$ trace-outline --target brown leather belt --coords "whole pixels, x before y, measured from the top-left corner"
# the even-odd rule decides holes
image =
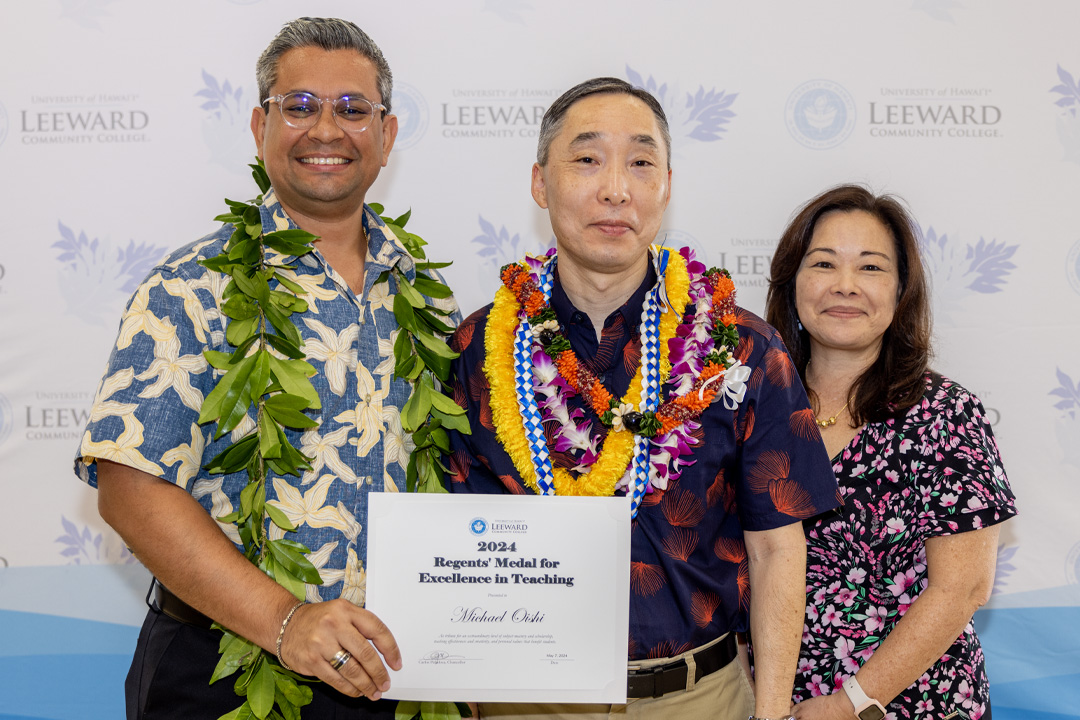
[[[151,607],[156,610],[177,621],[203,629],[211,629],[213,620],[186,603],[170,591],[155,578],[153,583],[154,603]]]
[[[655,667],[628,670],[627,698],[660,697],[668,693],[686,689],[688,666],[685,660],[679,660]],[[695,682],[727,665],[736,657],[737,651],[735,633],[730,632],[722,640],[693,655],[695,662]]]

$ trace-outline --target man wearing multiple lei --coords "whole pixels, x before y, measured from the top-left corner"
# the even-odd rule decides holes
[[[787,718],[803,623],[806,550],[801,520],[837,506],[837,486],[798,375],[775,329],[735,304],[735,286],[726,270],[708,269],[689,251],[653,246],[670,196],[670,135],[662,108],[652,95],[615,78],[599,78],[580,84],[555,101],[543,119],[532,179],[532,197],[548,212],[558,245],[550,253],[503,267],[494,303],[473,314],[456,332],[455,398],[468,412],[473,435],[451,434],[451,492],[631,496],[632,509],[630,626],[627,705],[481,705],[482,717],[574,717]],[[755,655],[755,689],[736,657],[735,632],[750,631]]]

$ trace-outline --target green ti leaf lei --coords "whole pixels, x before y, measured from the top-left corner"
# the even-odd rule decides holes
[[[205,468],[213,474],[247,471],[248,483],[240,493],[240,507],[217,521],[235,525],[243,544],[245,557],[299,599],[305,599],[305,584],[322,584],[319,572],[306,556],[310,548],[288,539],[271,540],[266,533],[266,517],[285,532],[296,529],[282,511],[266,503],[267,468],[279,475],[297,475],[311,468],[310,459],[288,441],[284,428],[303,430],[319,425],[306,412],[321,409],[320,399],[310,380],[317,370],[304,360],[303,339],[290,318],[294,313],[307,311],[303,288],[279,271],[293,266],[270,264],[264,248],[297,258],[310,252],[316,236],[299,229],[263,233],[260,207],[271,183],[260,160],[250,166],[261,194],[248,203],[225,200],[230,210],[214,219],[236,227],[220,255],[200,261],[203,266],[231,277],[223,295],[222,312],[229,318],[225,339],[236,349],[229,353],[207,350],[203,354],[212,367],[223,374],[205,400],[198,420],[202,424],[218,421],[215,439],[234,430],[255,407],[255,428],[214,457]],[[396,376],[409,380],[413,390],[402,412],[403,428],[411,433],[415,447],[406,470],[408,491],[445,492],[440,454],[450,452],[446,427],[470,433],[465,411],[439,391],[449,377],[451,360],[457,356],[444,342],[453,329],[441,319],[450,313],[428,304],[426,298],[447,298],[452,291],[425,271],[450,265],[425,261],[424,239],[403,229],[412,211],[397,218],[382,218],[418,262],[412,284],[397,268],[383,273],[376,282],[388,282],[392,273],[398,289],[393,308],[400,328],[394,346]],[[300,720],[300,709],[312,701],[312,689],[304,684],[318,681],[282,668],[274,654],[216,624],[224,632],[219,646],[220,658],[211,678],[211,683],[239,672],[233,688],[244,704],[219,720]],[[421,713],[424,720],[459,717],[459,706],[452,703],[424,703],[413,712],[412,703],[401,702],[397,715]],[[370,205],[381,217],[383,207]]]

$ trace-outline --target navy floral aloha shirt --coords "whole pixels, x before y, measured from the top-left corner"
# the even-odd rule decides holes
[[[702,416],[691,466],[664,491],[658,489],[646,497],[632,526],[630,621],[628,655],[630,659],[671,657],[712,641],[726,632],[747,629],[750,589],[743,532],[773,529],[819,514],[838,505],[836,483],[798,375],[777,332],[760,318],[740,308],[737,313],[740,342],[734,355],[752,370],[744,401],[734,411],[715,401]],[[468,317],[450,342],[461,354],[455,365],[454,397],[467,411],[473,435],[452,434],[451,481],[447,484],[452,492],[529,494],[494,433],[489,400],[490,389],[484,371],[484,337],[489,306]],[[599,343],[589,317],[576,309],[556,282],[550,303],[576,354],[618,398],[625,394],[640,357],[639,327],[642,303],[656,276],[650,273],[627,303],[607,317]],[[548,427],[548,444],[554,463],[573,466],[575,461],[560,457]],[[569,403],[597,420],[576,395]]]

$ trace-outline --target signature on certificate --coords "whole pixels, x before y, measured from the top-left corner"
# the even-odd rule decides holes
[[[430,652],[418,661],[422,664],[460,664],[465,662],[464,656],[450,654],[444,651],[435,650]]]

